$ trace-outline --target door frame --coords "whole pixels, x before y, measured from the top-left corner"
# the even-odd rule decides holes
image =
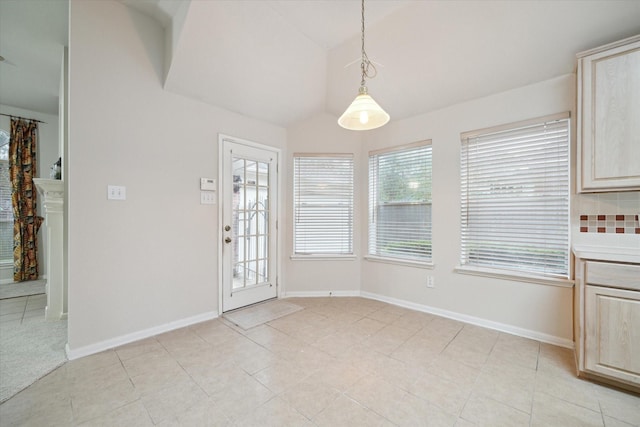
[[[283,235],[282,218],[284,195],[282,191],[283,185],[283,180],[281,172],[282,154],[282,149],[248,140],[219,133],[218,136],[218,217],[216,230],[216,234],[218,253],[218,314],[220,317],[223,313],[223,270],[224,266],[222,253],[223,249],[223,233],[224,197],[223,193],[224,155],[224,142],[226,141],[258,149],[269,151],[275,155],[277,160],[276,178],[277,186],[278,202],[275,207],[276,211],[276,244],[275,263],[276,269],[275,276],[276,294],[277,298],[281,298],[283,294],[283,290],[281,273],[282,269],[282,256],[281,258]]]

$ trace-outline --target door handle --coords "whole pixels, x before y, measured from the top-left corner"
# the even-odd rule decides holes
[[[226,237],[224,241],[226,242],[224,243],[231,243],[232,241],[231,237]]]
[[[225,231],[230,231],[231,229],[232,228],[228,225],[227,224],[224,228]]]

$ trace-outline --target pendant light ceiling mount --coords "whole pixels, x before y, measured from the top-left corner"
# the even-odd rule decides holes
[[[345,129],[354,130],[368,130],[377,128],[383,126],[390,120],[390,116],[380,106],[368,93],[365,78],[371,79],[376,76],[377,72],[374,64],[369,60],[365,50],[364,0],[361,3],[361,83],[358,94],[355,99],[338,120],[338,124]]]

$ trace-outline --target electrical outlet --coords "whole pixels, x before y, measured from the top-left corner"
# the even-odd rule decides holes
[[[434,277],[432,276],[427,276],[427,288],[434,288],[435,286],[434,281]]]

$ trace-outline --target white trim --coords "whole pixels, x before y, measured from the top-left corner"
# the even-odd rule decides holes
[[[13,277],[13,264],[12,262],[8,264],[0,264],[0,271],[7,272],[2,270],[8,270],[10,271],[9,278],[5,279],[0,279],[0,285],[1,285],[17,283],[19,282],[14,282]],[[45,275],[41,275],[36,279],[32,279],[35,280],[47,280],[47,276],[46,274]]]
[[[361,296],[367,298],[389,303],[395,305],[439,316],[444,317],[510,334],[551,344],[566,348],[574,349],[574,341],[546,334],[497,322],[463,314],[449,311],[386,296],[368,292],[362,291]]]
[[[368,261],[399,265],[407,266],[411,267],[427,269],[434,269],[434,264],[430,262],[420,261],[414,261],[406,259],[395,258],[387,257],[383,257],[372,255],[368,255],[363,258]]]
[[[479,136],[511,130],[541,124],[547,122],[551,122],[569,119],[571,118],[570,110],[563,112],[552,114],[535,118],[524,120],[512,123],[504,124],[471,131],[462,132],[460,135],[461,140],[474,138]]]
[[[68,360],[72,360],[91,355],[106,350],[118,347],[122,345],[154,336],[177,329],[217,318],[220,314],[216,311],[202,313],[202,314],[171,322],[158,326],[132,333],[113,338],[86,346],[71,350],[67,342],[65,349]]]
[[[270,151],[276,156],[277,162],[277,186],[276,190],[277,194],[278,202],[276,206],[276,271],[274,282],[276,286],[276,293],[277,297],[282,297],[284,290],[283,279],[280,277],[283,270],[281,253],[283,252],[284,230],[282,216],[285,200],[283,191],[284,185],[284,174],[280,172],[280,168],[283,167],[283,149],[269,145],[231,136],[223,133],[218,133],[218,188],[217,192],[219,196],[218,205],[218,223],[216,227],[218,234],[218,313],[223,313],[223,270],[224,266],[222,253],[223,249],[222,229],[224,210],[223,190],[222,186],[224,175],[224,142],[226,141],[266,151]]]
[[[312,297],[357,297],[361,296],[361,292],[357,290],[351,291],[309,291],[289,292],[283,293],[285,294],[280,297],[285,298],[290,298],[299,297],[303,298]]]
[[[14,282],[13,279],[13,261],[9,261],[11,262],[4,262],[0,263],[0,271],[2,272],[2,276],[6,274],[7,278],[5,279],[0,279],[0,285],[9,284]]]
[[[573,288],[575,281],[570,279],[557,277],[547,277],[513,271],[502,270],[482,267],[470,266],[457,266],[453,269],[456,273],[488,277],[500,279],[554,286],[568,288]]]
[[[224,196],[221,191],[223,187],[222,183],[224,176],[224,139],[229,137],[222,134],[218,134],[218,187],[217,191],[218,197],[218,215],[216,227],[217,249],[218,269],[217,273],[218,279],[217,283],[218,287],[218,313],[222,313],[223,307],[223,269],[224,265],[222,257],[223,245],[223,234],[220,230],[223,225],[224,203]]]
[[[324,255],[320,254],[312,255],[314,254],[308,255],[295,254],[290,256],[291,261],[351,261],[359,259],[356,255]]]
[[[322,153],[312,152],[308,153],[300,152],[294,152],[292,155],[293,158],[298,157],[307,157],[330,158],[343,158],[354,159],[354,153]]]
[[[551,344],[570,349],[574,349],[574,344],[572,340],[567,339],[505,324],[467,315],[407,301],[365,291],[329,291],[321,292],[313,291],[307,292],[304,291],[300,292],[288,292],[282,297],[286,298],[299,297],[351,297],[358,296],[384,302],[398,306],[443,317],[487,328],[538,341]]]
[[[355,162],[353,153],[338,155],[293,153],[292,162],[293,189],[292,187],[293,202],[291,207],[293,252],[291,256],[292,260],[313,256],[322,257],[334,257],[336,261],[344,257],[355,257],[354,252],[355,196]],[[325,162],[333,164],[343,172],[349,172],[349,177],[339,173],[340,179],[328,185],[328,189],[322,190],[329,193],[322,196],[323,204],[330,203],[338,203],[342,206],[346,194],[340,192],[336,199],[332,201],[331,189],[332,185],[339,181],[339,187],[350,185],[351,189],[347,205],[350,211],[347,219],[341,217],[342,224],[337,226],[336,235],[332,237],[330,231],[321,236],[311,232],[312,236],[306,236],[305,232],[299,230],[298,224],[302,222],[314,229],[322,221],[321,217],[316,217],[317,213],[312,206],[305,203],[309,201],[307,191],[311,188],[306,184],[298,182],[298,175],[308,173],[319,174],[326,165]],[[321,246],[331,246],[340,251],[332,253],[307,251],[297,252],[299,241],[298,237],[302,235],[310,238],[302,238],[304,248],[316,246],[318,239],[331,243]],[[299,216],[301,209],[306,212],[305,220],[300,221]],[[321,164],[316,164],[314,160],[309,159],[322,159]],[[348,234],[348,241],[345,245],[344,236]],[[316,199],[321,196],[317,194],[311,199]],[[348,224],[348,231],[343,227]],[[348,245],[348,251],[344,249]]]
[[[574,344],[571,340],[505,324],[432,307],[365,291],[352,290],[350,291],[315,291],[283,292],[280,298],[311,297],[361,297],[380,301],[414,310],[448,318],[518,336],[567,348],[574,349]],[[114,338],[72,350],[67,342],[65,349],[68,360],[73,360],[94,354],[136,341],[154,336],[177,329],[214,319],[219,317],[219,312],[212,311],[195,316],[171,322],[155,327]]]
[[[424,146],[432,145],[432,140],[430,139],[423,140],[405,144],[390,147],[369,151],[368,155],[371,156],[393,152],[398,152],[412,149]]]

